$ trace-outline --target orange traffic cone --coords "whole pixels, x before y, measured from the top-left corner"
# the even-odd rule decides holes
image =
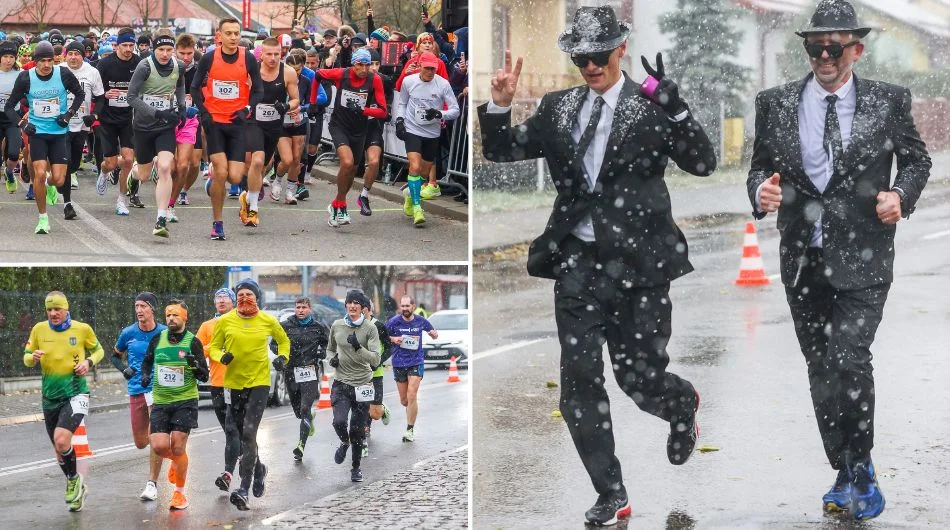
[[[93,456],[94,454],[90,449],[88,442],[87,432],[84,419],[83,419],[80,425],[73,434],[71,443],[77,458],[80,458],[88,456]]]
[[[745,237],[743,247],[743,253],[740,265],[739,274],[735,281],[735,285],[747,286],[766,285],[771,282],[765,273],[764,266],[757,239],[756,231],[754,222],[749,221],[746,225]]]
[[[320,397],[316,407],[319,409],[324,409],[331,408],[332,406],[330,398],[331,390],[328,377],[325,372],[322,377],[320,388]]]
[[[448,383],[452,383],[461,382],[459,375],[458,369],[455,356],[452,356],[450,361],[449,374],[447,381]]]

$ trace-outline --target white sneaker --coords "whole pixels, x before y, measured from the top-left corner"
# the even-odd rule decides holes
[[[403,443],[404,442],[413,442],[414,440],[414,429],[407,429],[404,434],[402,438]]]
[[[108,175],[104,172],[100,171],[96,183],[96,190],[97,194],[101,196],[105,195],[107,187],[108,181]]]
[[[389,425],[391,417],[391,412],[387,405],[384,402],[383,407],[382,421],[383,425]]]
[[[78,178],[76,175],[72,175],[71,178],[71,189],[76,191],[79,187],[79,183]]]
[[[289,189],[286,192],[284,203],[290,205],[295,205],[297,204],[297,200],[295,196],[294,195],[293,190]]]
[[[168,208],[167,213],[166,220],[171,223],[177,223],[179,220],[175,212],[175,210],[172,206],[172,208]]]
[[[157,489],[155,482],[151,481],[147,481],[146,485],[143,491],[140,495],[140,499],[150,501],[156,500],[158,494]]]
[[[275,181],[272,185],[269,194],[271,200],[275,202],[279,202],[280,198],[281,186],[279,181]]]
[[[129,210],[126,205],[124,201],[119,198],[116,203],[115,210],[115,215],[125,216],[129,216]]]

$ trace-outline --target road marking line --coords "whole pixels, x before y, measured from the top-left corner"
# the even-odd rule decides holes
[[[950,230],[946,230],[948,231],[937,232],[923,237],[922,239],[927,240],[937,239],[946,236],[950,235]]]
[[[159,260],[148,252],[133,244],[110,229],[104,224],[80,206],[74,204],[74,208],[80,216],[79,219],[83,222],[87,224],[97,232],[101,234],[111,242],[121,251],[151,261]]]
[[[485,358],[502,353],[536,344],[548,339],[536,339],[532,340],[525,340],[473,354],[471,358],[473,361],[476,360]]]

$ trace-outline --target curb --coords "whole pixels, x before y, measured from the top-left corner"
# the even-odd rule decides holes
[[[429,200],[425,202],[425,212],[458,221],[467,222],[469,217],[468,212],[468,205],[465,205],[464,211],[440,203],[447,199],[440,200]],[[371,195],[377,195],[387,200],[401,204],[404,199],[401,189],[390,185],[381,183],[377,181],[371,190]],[[325,168],[315,165],[311,174],[316,178],[332,183],[336,183],[336,174]],[[355,178],[353,187],[362,186],[362,178]]]
[[[42,413],[31,414],[4,418],[0,418],[0,427],[12,426],[24,423],[43,421],[44,417]],[[100,413],[123,409],[128,407],[128,402],[118,402],[105,404],[90,406],[90,414],[95,413]]]

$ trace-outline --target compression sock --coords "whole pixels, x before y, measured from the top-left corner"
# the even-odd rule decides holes
[[[71,447],[67,452],[61,454],[63,460],[62,465],[63,470],[68,479],[76,476],[77,468],[77,461],[74,449]]]
[[[67,176],[63,185],[57,187],[57,191],[62,195],[64,199],[64,203],[71,203],[71,192],[72,188],[71,185],[70,178]]]
[[[414,206],[421,206],[421,191],[423,184],[423,176],[408,175],[408,187],[410,192],[410,196]]]
[[[308,174],[311,172],[314,165],[319,154],[319,152],[311,155],[309,153],[307,157],[306,169]]]

